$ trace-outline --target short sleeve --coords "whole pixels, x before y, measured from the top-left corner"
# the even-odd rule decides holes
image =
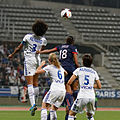
[[[43,70],[47,72],[48,74],[50,66],[48,65],[44,67]]]
[[[47,45],[47,41],[45,37],[44,36],[41,40],[43,41],[43,45],[46,46]]]
[[[99,80],[99,77],[96,71],[95,73],[95,80]]]
[[[20,43],[24,45],[25,45],[25,44],[27,41],[28,35],[25,35],[22,42]]]
[[[79,70],[79,68],[78,68],[72,73],[76,76],[78,76]]]
[[[28,37],[28,34],[24,36],[23,41],[26,42]]]
[[[59,45],[55,47],[58,52],[60,49],[60,45]]]
[[[70,47],[72,48],[72,53],[74,54],[78,54],[77,49],[75,46]]]

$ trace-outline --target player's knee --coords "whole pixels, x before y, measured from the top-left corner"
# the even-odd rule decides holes
[[[36,82],[34,83],[33,84],[34,87],[38,87],[38,82]]]
[[[69,109],[70,108],[66,107],[66,114],[69,114]]]

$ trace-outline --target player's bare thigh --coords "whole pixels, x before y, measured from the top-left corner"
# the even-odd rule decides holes
[[[28,85],[31,84],[33,85],[33,76],[25,76],[25,78],[27,82]]]

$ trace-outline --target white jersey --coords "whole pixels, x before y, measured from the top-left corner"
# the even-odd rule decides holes
[[[77,97],[78,99],[81,98],[95,98],[94,87],[93,89],[95,80],[99,80],[99,77],[96,71],[91,68],[85,67],[79,67],[81,68],[77,68],[73,73],[75,75],[79,77],[80,90]]]
[[[36,51],[41,49],[43,47],[41,46],[46,46],[47,42],[47,39],[46,41],[45,37],[36,36],[33,34],[27,34],[23,39],[22,43],[24,46],[24,59],[25,57],[24,62],[24,76],[31,76],[35,75],[36,69],[41,63],[41,61],[40,54],[36,54]]]
[[[47,44],[47,39],[46,41],[45,37],[37,36],[34,34],[29,34],[25,35],[25,37],[23,38],[24,50],[24,56],[27,57],[25,56],[30,56],[35,57],[36,55],[36,51],[41,49],[43,47],[41,46],[46,46]]]
[[[43,68],[43,70],[44,70],[49,73],[51,78],[52,78],[52,83],[50,87],[51,92],[52,91],[57,91],[55,92],[60,91],[66,91],[65,88],[64,74],[64,70],[65,71],[61,66],[59,70],[56,66],[55,66],[51,64],[52,65],[49,65]]]

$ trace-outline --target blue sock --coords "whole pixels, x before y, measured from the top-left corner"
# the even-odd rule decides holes
[[[68,114],[66,114],[65,119],[66,120],[68,120]]]
[[[47,120],[50,120],[50,111],[47,117]]]

